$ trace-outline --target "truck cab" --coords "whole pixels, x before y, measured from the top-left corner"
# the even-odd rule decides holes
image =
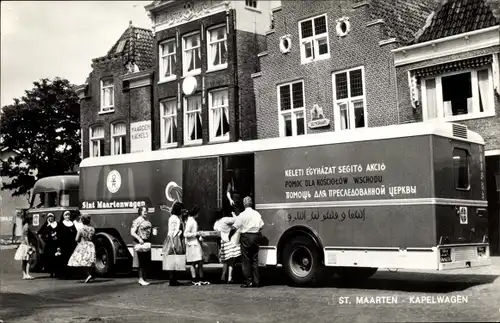
[[[78,213],[79,199],[79,176],[75,175],[63,175],[61,176],[52,176],[39,179],[35,184],[32,190],[29,207],[25,214],[29,219],[29,224],[30,228],[29,237],[30,242],[35,248],[35,254],[31,258],[30,265],[30,269],[35,271],[40,270],[43,266],[43,254],[44,242],[37,233],[46,221],[47,215],[50,213],[54,214],[56,221],[60,221],[63,213],[66,211],[71,211],[73,221]]]

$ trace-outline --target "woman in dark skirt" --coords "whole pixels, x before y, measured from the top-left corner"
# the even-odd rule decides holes
[[[61,254],[60,259],[61,257],[60,265],[62,266],[61,270],[66,276],[68,273],[68,268],[67,264],[76,246],[76,242],[75,239],[77,234],[77,230],[74,224],[71,220],[70,211],[65,211],[63,214],[62,221],[58,224],[59,229],[59,233]]]
[[[43,253],[45,270],[50,273],[50,277],[54,277],[60,267],[60,258],[61,252],[60,248],[59,233],[58,223],[55,221],[55,217],[53,213],[49,213],[47,216],[47,220],[40,230],[39,233],[42,237],[45,243],[44,251]]]

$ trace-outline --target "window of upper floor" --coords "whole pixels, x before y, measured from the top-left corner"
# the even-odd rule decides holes
[[[255,0],[245,0],[245,6],[248,7],[257,9],[258,8],[257,6],[257,2],[259,1]]]
[[[302,80],[294,82],[278,85],[278,103],[279,125],[279,132],[281,137],[288,136],[294,136],[306,134],[305,102],[304,97],[304,82]]]
[[[201,94],[187,97],[184,100],[184,144],[188,145],[191,144],[201,144],[202,142],[203,123],[202,120],[202,98]]]
[[[200,33],[196,32],[183,36],[182,40],[183,62],[183,75],[195,75],[201,73],[201,50]]]
[[[113,155],[117,155],[126,153],[126,148],[125,144],[126,136],[126,123],[124,122],[121,122],[117,123],[111,124],[110,128],[111,138],[111,154]]]
[[[477,68],[473,68],[427,77],[421,80],[422,109],[424,121],[438,119],[449,121],[454,121],[485,117],[495,116],[493,75],[491,65]]]
[[[332,78],[334,109],[335,130],[342,130],[366,127],[366,99],[364,79],[364,67],[358,67],[351,69],[337,72],[332,74]]]
[[[227,34],[226,25],[222,25],[214,27],[207,29],[207,49],[208,71],[213,70],[223,69],[227,67],[228,56],[227,51]]]
[[[159,71],[160,73],[159,78],[159,82],[164,82],[176,79],[175,71],[176,57],[176,42],[175,38],[173,39],[169,39],[161,43],[159,47]]]
[[[229,141],[229,110],[228,88],[225,89],[214,90],[209,92],[209,124],[210,140],[211,142],[220,141]]]
[[[301,61],[302,64],[309,63],[314,61],[326,59],[330,58],[329,40],[327,22],[327,14],[303,20],[299,22],[300,45]]]
[[[90,150],[89,156],[92,157],[97,157],[104,156],[104,127],[100,126],[89,127],[89,152]]]
[[[100,94],[101,98],[100,99],[101,103],[100,108],[100,113],[104,113],[113,112],[114,110],[114,85],[113,78],[109,77],[110,78],[103,78],[101,81],[101,89]]]
[[[172,98],[160,102],[160,118],[161,122],[160,126],[161,138],[161,148],[177,147],[177,98]]]

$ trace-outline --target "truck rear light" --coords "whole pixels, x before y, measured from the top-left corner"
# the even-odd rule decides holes
[[[451,250],[450,248],[446,248],[444,249],[440,249],[440,262],[444,263],[445,262],[451,262]]]
[[[482,257],[486,255],[486,247],[484,246],[480,247],[477,247],[477,250],[478,256]]]

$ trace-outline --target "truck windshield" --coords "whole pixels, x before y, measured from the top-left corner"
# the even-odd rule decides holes
[[[454,148],[453,153],[453,167],[455,183],[455,187],[458,189],[465,190],[469,189],[469,158],[468,151],[464,149],[458,148]]]
[[[55,191],[51,192],[38,192],[34,194],[31,205],[31,208],[44,208],[57,207],[58,205],[57,197],[57,193],[58,192]]]
[[[63,190],[61,191],[60,192],[60,203],[59,203],[61,207],[77,207],[79,204],[79,191],[77,190]]]

